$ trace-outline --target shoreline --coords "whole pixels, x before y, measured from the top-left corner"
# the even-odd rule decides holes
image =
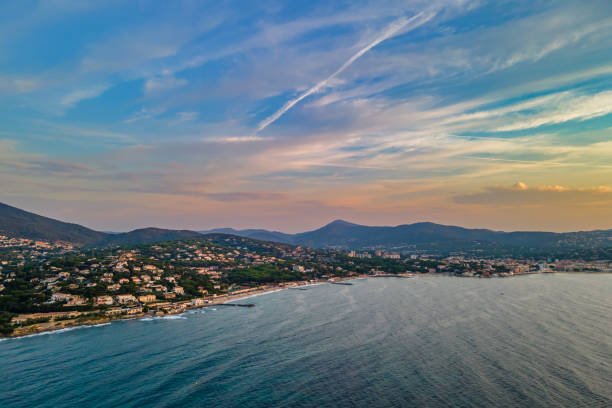
[[[332,280],[318,281],[314,283],[303,284],[304,281],[288,282],[282,287],[277,286],[267,287],[233,295],[224,295],[211,299],[207,299],[207,303],[199,305],[187,305],[179,311],[171,311],[161,314],[148,312],[129,315],[106,315],[98,319],[93,318],[80,321],[70,320],[52,321],[53,325],[40,326],[44,323],[16,328],[14,332],[7,336],[0,336],[0,341],[11,339],[15,339],[62,332],[82,328],[110,325],[113,321],[138,320],[157,318],[163,319],[173,316],[179,316],[190,311],[210,307],[218,306],[222,304],[247,299],[284,290],[304,288],[354,280],[361,280],[373,278],[410,278],[422,276],[429,277],[450,277],[484,279],[509,278],[523,276],[560,274],[580,274],[584,273],[595,274],[608,274],[612,272],[590,272],[556,271],[554,272],[536,272],[504,276],[483,277],[479,276],[465,276],[436,273],[415,273],[372,275],[360,275],[344,278],[336,278]]]
[[[325,284],[330,284],[330,281],[318,281],[315,283],[303,284],[301,280],[300,282],[290,282],[285,286],[280,287],[276,286],[252,290],[248,292],[233,295],[231,294],[219,296],[211,299],[207,299],[208,303],[197,305],[187,305],[180,311],[175,312],[173,311],[161,314],[146,312],[129,315],[106,315],[98,319],[89,319],[79,322],[75,320],[65,320],[42,323],[16,328],[14,332],[7,336],[0,336],[0,341],[5,340],[23,338],[66,331],[80,328],[93,327],[107,325],[115,321],[137,320],[159,318],[167,318],[173,316],[179,316],[190,311],[210,307],[218,306],[222,304],[259,296],[271,293],[294,288],[303,288]],[[346,278],[339,278],[334,281],[347,280]]]

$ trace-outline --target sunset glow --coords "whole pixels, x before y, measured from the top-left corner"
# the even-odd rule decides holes
[[[219,227],[262,228],[291,232],[314,229],[338,218],[367,225],[393,225],[424,221],[491,229],[568,231],[612,228],[612,2],[528,1],[506,3],[481,1],[215,2],[135,2],[58,0],[6,2],[0,14],[0,176],[2,202],[51,217],[106,231],[122,231],[145,226],[198,229]]]

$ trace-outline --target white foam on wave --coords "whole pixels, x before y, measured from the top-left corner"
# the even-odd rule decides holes
[[[146,322],[161,320],[183,320],[188,319],[184,316],[184,312],[180,314],[179,314],[163,316],[145,317],[138,320]]]
[[[176,314],[178,315],[159,316],[156,317],[156,319],[175,320],[183,320],[187,319],[186,317],[181,314]]]

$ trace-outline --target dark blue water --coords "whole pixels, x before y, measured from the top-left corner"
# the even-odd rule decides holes
[[[518,277],[507,279],[467,279],[436,277],[422,277],[410,279],[384,278],[354,281],[354,286],[320,285],[306,291],[286,290],[252,298],[256,308],[210,308],[168,319],[121,321],[109,325],[0,341],[0,406],[5,407],[327,407],[395,407],[414,406],[439,407],[580,407],[612,407],[612,275],[572,275]]]

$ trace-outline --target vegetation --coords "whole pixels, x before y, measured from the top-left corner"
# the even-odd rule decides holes
[[[9,335],[13,332],[14,328],[14,327],[11,323],[12,318],[16,315],[15,314],[7,312],[0,311],[0,335],[4,335],[5,336]]]
[[[260,265],[241,269],[236,269],[229,272],[227,278],[228,282],[233,283],[261,284],[266,283],[277,283],[287,281],[297,281],[304,280],[305,276],[300,272],[294,272],[286,269],[282,269],[275,265]]]

